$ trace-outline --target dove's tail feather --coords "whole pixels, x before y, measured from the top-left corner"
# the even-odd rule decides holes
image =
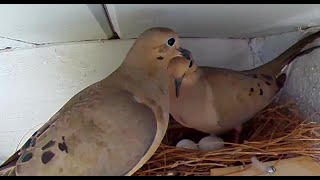
[[[16,171],[16,166],[11,166],[7,168],[0,171],[0,176],[16,176],[15,169]]]
[[[243,71],[243,72],[251,74],[264,74],[272,76],[276,76],[282,71],[285,66],[289,64],[298,56],[309,53],[315,49],[320,47],[320,46],[316,46],[311,48],[309,48],[301,52],[302,49],[307,45],[312,42],[319,37],[320,37],[320,31],[317,32],[312,34],[311,34],[300,40],[285,51],[276,58],[273,60],[259,67],[249,70]]]

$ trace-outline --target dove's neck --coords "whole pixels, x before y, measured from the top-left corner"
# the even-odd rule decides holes
[[[152,64],[152,59],[127,59],[131,56],[128,56],[118,69],[105,79],[103,83],[106,85],[117,88],[124,89],[132,93],[135,97],[139,98],[140,97],[144,97],[156,101],[164,107],[167,107],[169,103],[169,93],[168,95],[169,84],[168,75],[166,69],[158,66],[158,67]]]

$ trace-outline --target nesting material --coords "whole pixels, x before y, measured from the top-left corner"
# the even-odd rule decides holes
[[[210,175],[210,170],[214,168],[230,167],[235,166],[251,164],[253,158],[261,162],[279,160],[303,155],[318,159],[320,154],[320,134],[318,133],[320,129],[320,124],[310,122],[306,119],[300,118],[298,109],[294,103],[287,103],[283,105],[272,104],[245,124],[240,135],[240,143],[233,143],[232,138],[234,134],[230,132],[221,136],[224,140],[224,148],[219,150],[207,151],[188,150],[186,149],[175,147],[176,143],[183,139],[189,139],[197,142],[202,138],[209,135],[195,130],[183,127],[171,119],[167,133],[162,143],[153,156],[144,166],[133,175],[138,176],[185,176],[189,175],[193,176],[206,175]],[[313,117],[319,114],[314,114]]]

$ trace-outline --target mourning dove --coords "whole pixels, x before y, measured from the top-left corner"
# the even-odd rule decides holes
[[[0,174],[5,175],[93,175],[131,175],[141,167],[154,153],[160,144],[165,134],[169,119],[169,79],[167,68],[169,60],[177,56],[184,56],[190,59],[190,52],[180,47],[180,41],[175,31],[165,28],[152,28],[142,33],[132,46],[120,67],[110,75],[104,79],[89,86],[70,99],[47,123],[34,133],[21,149],[8,159],[1,167]]]
[[[284,85],[286,78],[286,74],[281,72],[295,57],[309,52],[318,47],[314,47],[300,52],[304,47],[320,36],[320,32],[315,33],[307,36],[292,46],[275,59],[259,67],[249,70],[241,71],[212,67],[199,67],[193,62],[191,67],[187,67],[185,62],[181,61],[174,62],[180,65],[179,69],[181,72],[188,68],[187,73],[181,74],[177,74],[181,77],[170,82],[170,112],[175,120],[186,127],[191,128],[214,135],[218,135],[232,129],[236,129],[268,105],[273,99]],[[178,91],[174,88],[178,84],[182,90]]]

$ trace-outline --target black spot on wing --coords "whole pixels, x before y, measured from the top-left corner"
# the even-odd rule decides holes
[[[28,153],[24,155],[21,160],[22,163],[26,162],[32,159],[33,155],[32,153]]]
[[[260,95],[263,95],[263,91],[260,87]]]
[[[254,88],[250,88],[250,92],[254,92]]]
[[[41,157],[41,160],[43,164],[46,164],[52,160],[52,158],[56,155],[54,153],[50,151],[47,151],[43,153]]]
[[[62,138],[63,142],[62,143],[58,143],[58,147],[62,152],[66,151],[64,152],[68,153],[68,146],[66,145],[65,138],[63,135]]]
[[[163,60],[165,58],[161,56],[160,56],[156,58],[159,60]]]
[[[266,81],[265,83],[270,86],[272,84],[270,82]]]
[[[51,147],[55,144],[55,141],[51,141],[53,140],[50,141],[40,149],[45,150]]]
[[[64,152],[68,153],[68,148],[65,142],[61,143],[60,144],[59,142],[58,147],[62,152],[66,151]]]

